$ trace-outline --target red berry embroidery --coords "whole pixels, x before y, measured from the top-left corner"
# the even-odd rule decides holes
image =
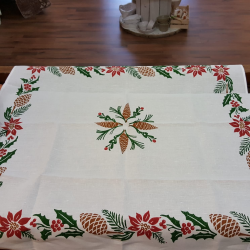
[[[151,142],[156,143],[156,140],[155,139]]]
[[[108,150],[108,147],[105,147],[104,150]]]
[[[64,225],[61,220],[57,219],[59,220],[53,220],[51,226],[51,227],[53,231],[53,232],[60,231],[61,231],[61,230],[64,226]]]
[[[36,222],[35,224],[36,220],[35,217],[30,223],[31,226],[36,227]]]
[[[189,222],[187,224],[185,223],[182,224],[182,226],[181,230],[183,234],[183,235],[190,234],[191,234],[194,229],[195,231],[195,227]]]
[[[139,108],[143,111],[144,109],[144,107]]]
[[[103,113],[98,113],[98,116],[101,116],[102,114]]]

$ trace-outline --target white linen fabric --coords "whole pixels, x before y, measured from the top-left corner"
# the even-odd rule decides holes
[[[250,222],[249,218],[250,160],[250,124],[249,120],[250,99],[245,87],[245,80],[241,66],[228,66],[229,75],[233,82],[233,91],[225,88],[221,94],[212,94],[217,80],[213,74],[194,77],[190,75],[170,79],[160,75],[149,77],[141,75],[141,79],[135,78],[128,73],[112,74],[106,72],[113,69],[102,67],[88,69],[84,67],[39,68],[27,67],[15,67],[0,93],[0,122],[2,127],[0,157],[1,168],[0,207],[0,249],[164,249],[235,249],[240,250],[247,249],[250,239]],[[94,75],[94,69],[99,72]]]

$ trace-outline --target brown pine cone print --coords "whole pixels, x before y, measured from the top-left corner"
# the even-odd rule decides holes
[[[114,128],[120,125],[123,125],[121,123],[115,122],[97,122],[96,124],[103,127],[108,128]]]
[[[59,69],[63,74],[68,74],[75,75],[75,69],[73,67],[69,66],[60,66]]]
[[[250,169],[250,151],[249,151],[246,157],[247,163]]]
[[[218,233],[223,236],[226,237],[230,238],[236,236],[250,236],[250,235],[240,233],[240,226],[238,222],[230,217],[226,216],[227,215],[215,214],[210,214],[209,216],[211,222]]]
[[[145,122],[137,122],[133,124],[133,128],[134,127],[138,129],[144,130],[148,130],[157,129],[157,127]]]
[[[138,67],[138,71],[141,75],[149,77],[153,77],[155,76],[155,72],[154,69],[153,69],[149,67]]]
[[[0,176],[5,172],[7,168],[5,167],[0,167]]]
[[[125,152],[128,145],[128,139],[129,141],[127,134],[126,136],[125,129],[122,134],[119,138],[119,141],[121,149],[122,154]]]
[[[131,115],[130,107],[128,103],[127,103],[124,108],[123,113],[123,117],[125,118],[126,122],[127,120]]]
[[[11,113],[14,113],[12,112],[16,109],[15,108],[23,106],[28,103],[32,95],[30,94],[26,94],[24,95],[19,96],[16,100],[15,100],[13,109]]]

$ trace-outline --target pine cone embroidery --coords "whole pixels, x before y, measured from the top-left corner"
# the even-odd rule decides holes
[[[250,151],[249,151],[246,157],[247,163],[250,169]]]
[[[5,172],[7,168],[5,167],[0,167],[0,176]]]
[[[120,125],[123,125],[121,123],[115,122],[97,122],[96,124],[103,127],[110,128],[114,128]]]
[[[12,112],[16,109],[15,108],[23,106],[28,103],[32,95],[30,94],[25,94],[27,95],[22,95],[20,96],[15,100],[13,109],[11,113],[14,113]]]
[[[250,235],[240,233],[240,226],[238,222],[230,217],[226,216],[227,215],[215,214],[211,214],[209,215],[210,219],[211,223],[212,223],[216,230],[219,234],[225,237],[231,238],[237,236],[250,236]]]
[[[149,77],[155,77],[155,72],[152,68],[148,67],[138,67],[138,71],[141,75]]]
[[[122,154],[124,153],[128,145],[128,139],[129,141],[127,134],[126,136],[125,129],[122,134],[119,138],[120,147],[121,147]]]
[[[124,108],[123,112],[123,116],[126,121],[127,121],[127,120],[131,115],[130,107],[128,103],[127,103]]]
[[[134,127],[138,129],[144,130],[148,130],[157,129],[157,127],[148,123],[144,122],[137,122],[133,124],[133,128]]]
[[[86,213],[82,213],[80,216],[80,222],[81,222],[83,227],[88,233],[96,235],[111,234],[123,234],[123,233],[107,231],[108,227],[106,220],[99,215],[98,214]]]
[[[73,67],[69,66],[60,66],[59,68],[62,73],[64,74],[68,74],[75,75],[75,69]]]

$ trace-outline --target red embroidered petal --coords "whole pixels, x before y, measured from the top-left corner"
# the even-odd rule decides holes
[[[239,133],[240,137],[244,136],[245,134],[245,130],[241,130]]]
[[[110,68],[107,72],[106,70],[106,73],[112,73],[112,70]]]
[[[14,135],[15,137],[16,133],[16,130],[14,128],[11,132],[13,136]]]
[[[14,221],[16,222],[21,218],[22,214],[22,210],[21,210],[17,212],[14,217]]]
[[[144,235],[144,230],[142,229],[137,232],[137,236],[141,236]]]
[[[37,69],[37,72],[40,73],[41,71],[41,69]]]
[[[224,68],[225,71],[231,69],[229,68]]]
[[[120,72],[125,73],[124,69],[122,68],[121,67]]]
[[[153,226],[149,229],[153,232],[158,232],[163,230],[155,226]]]
[[[9,225],[9,221],[5,218],[1,217],[1,222],[0,220],[1,223],[0,224],[5,227],[8,227]],[[0,229],[0,231],[1,231],[1,230]]]
[[[240,132],[240,128],[237,128],[233,131],[236,132]]]
[[[151,240],[152,232],[149,230],[145,233],[148,239]]]
[[[235,127],[239,127],[239,123],[235,122],[231,122],[233,123],[229,123],[231,126]]]
[[[25,231],[29,231],[30,229],[24,226],[22,226],[18,229],[23,232]]]
[[[224,71],[225,76],[226,75],[228,75],[230,74],[226,71]]]
[[[144,214],[143,219],[143,221],[146,222],[149,220],[150,216],[150,212],[148,211]]]
[[[14,123],[14,119],[12,117],[9,122],[12,123]]]
[[[220,74],[218,72],[213,75],[214,76],[218,76]]]
[[[218,73],[218,70],[216,69],[212,69],[213,71]]]
[[[27,68],[27,70],[32,70],[33,68],[34,67],[31,67]]]
[[[41,67],[41,70],[45,71],[45,67]]]
[[[116,71],[113,71],[112,73],[112,77],[114,77],[116,75]]]
[[[10,212],[8,212],[7,218],[9,222],[13,221],[13,214]]]
[[[138,226],[139,224],[138,220],[136,218],[129,216],[130,222],[133,226]]]
[[[140,228],[135,226],[131,226],[127,229],[134,231],[136,231],[140,230]]]
[[[160,219],[160,217],[154,217],[150,219],[148,223],[151,225],[154,225],[158,223]]]
[[[200,71],[198,71],[198,74],[202,76],[202,72]]]
[[[226,81],[226,77],[227,76],[223,75],[223,80]]]
[[[202,67],[201,69],[200,67],[200,71],[206,73],[206,70]]]
[[[15,233],[16,237],[19,237],[17,238],[22,239],[21,236],[21,231],[20,230],[16,230]]]
[[[13,236],[14,235],[14,231],[11,229],[7,231],[7,238],[9,238]]]
[[[223,76],[222,75],[218,75],[217,80],[217,81],[221,80]]]
[[[4,130],[8,130],[8,127],[2,127]]]
[[[191,69],[187,72],[188,74],[193,72],[193,70]]]
[[[9,129],[6,134],[7,137],[11,132]]]
[[[18,222],[20,225],[24,225],[28,223],[28,221],[32,218],[23,218],[18,221]]]
[[[33,69],[32,72],[33,75],[36,71],[36,69]]]
[[[19,125],[15,125],[15,129],[19,130],[24,129]]]
[[[193,74],[194,77],[196,77],[197,73],[197,71],[194,71]]]
[[[142,216],[138,213],[136,213],[136,217],[139,223],[140,222],[142,221]]]
[[[245,130],[250,131],[250,127],[246,126],[245,125]]]
[[[5,227],[0,227],[0,231],[2,232],[6,232],[9,228]]]
[[[117,73],[120,77],[120,71],[117,71]]]

